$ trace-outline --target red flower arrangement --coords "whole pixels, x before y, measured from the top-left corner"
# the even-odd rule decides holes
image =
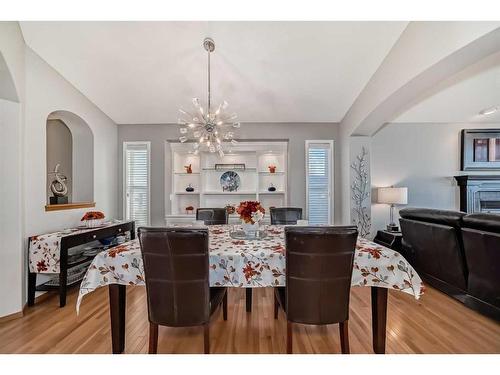
[[[254,224],[262,219],[265,213],[265,210],[258,201],[242,201],[239,205],[236,211],[240,215],[240,219],[241,219],[246,223],[250,224]]]
[[[104,219],[105,217],[105,216],[102,212],[98,211],[89,211],[82,217],[81,221],[93,220],[97,220]]]

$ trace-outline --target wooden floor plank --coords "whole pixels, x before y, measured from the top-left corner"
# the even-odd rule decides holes
[[[394,291],[389,292],[387,335],[387,353],[500,353],[500,324],[473,311],[440,292],[429,287],[420,302],[415,301],[412,296]],[[26,309],[25,317],[0,323],[0,353],[111,353],[111,342],[107,288],[102,288],[84,298],[80,316],[76,316],[75,307],[77,290],[73,289],[68,295],[68,304],[63,308],[59,308],[56,294],[33,307]],[[253,313],[245,312],[245,292],[240,289],[229,289],[228,320],[224,323],[221,310],[217,311],[210,324],[211,353],[285,353],[286,325],[284,314],[281,310],[277,321],[273,317],[273,290],[254,288]],[[126,353],[148,353],[148,326],[145,287],[129,287],[127,291]],[[355,287],[351,292],[349,331],[351,353],[372,353],[371,332],[370,289]],[[339,327],[335,325],[324,327],[316,326],[293,325],[294,353],[340,353]],[[160,327],[158,353],[203,353],[203,328],[178,328]]]

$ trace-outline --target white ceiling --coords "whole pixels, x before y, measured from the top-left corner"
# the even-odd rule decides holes
[[[405,28],[407,22],[21,22],[21,27],[27,44],[46,61],[118,124],[177,122],[179,107],[189,108],[192,97],[206,98],[206,53],[202,46],[203,39],[209,35],[215,40],[216,50],[212,57],[212,81],[213,103],[225,98],[242,122],[336,122],[340,121]]]
[[[444,81],[435,87],[409,109],[391,122],[418,123],[426,122],[437,123],[500,123],[500,111],[490,115],[484,116],[478,114],[482,110],[500,105],[500,52],[492,55]]]

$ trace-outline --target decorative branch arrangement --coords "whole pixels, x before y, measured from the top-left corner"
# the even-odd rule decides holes
[[[358,227],[359,235],[364,238],[370,234],[371,226],[371,219],[368,209],[369,199],[370,195],[368,173],[368,160],[367,162],[368,153],[364,147],[362,147],[361,153],[356,156],[356,161],[351,164],[351,168],[354,172],[354,180],[351,186],[351,198],[353,202],[352,212],[353,216],[352,223]]]

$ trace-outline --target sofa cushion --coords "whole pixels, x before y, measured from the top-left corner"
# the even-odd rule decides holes
[[[405,208],[399,211],[399,215],[403,218],[418,221],[433,223],[450,226],[458,228],[462,225],[462,220],[465,215],[464,213],[455,211],[424,208]]]
[[[492,214],[487,214],[481,213],[483,214],[474,214],[466,215],[463,219],[463,226],[469,228],[491,232],[496,233],[500,233],[500,215]]]

